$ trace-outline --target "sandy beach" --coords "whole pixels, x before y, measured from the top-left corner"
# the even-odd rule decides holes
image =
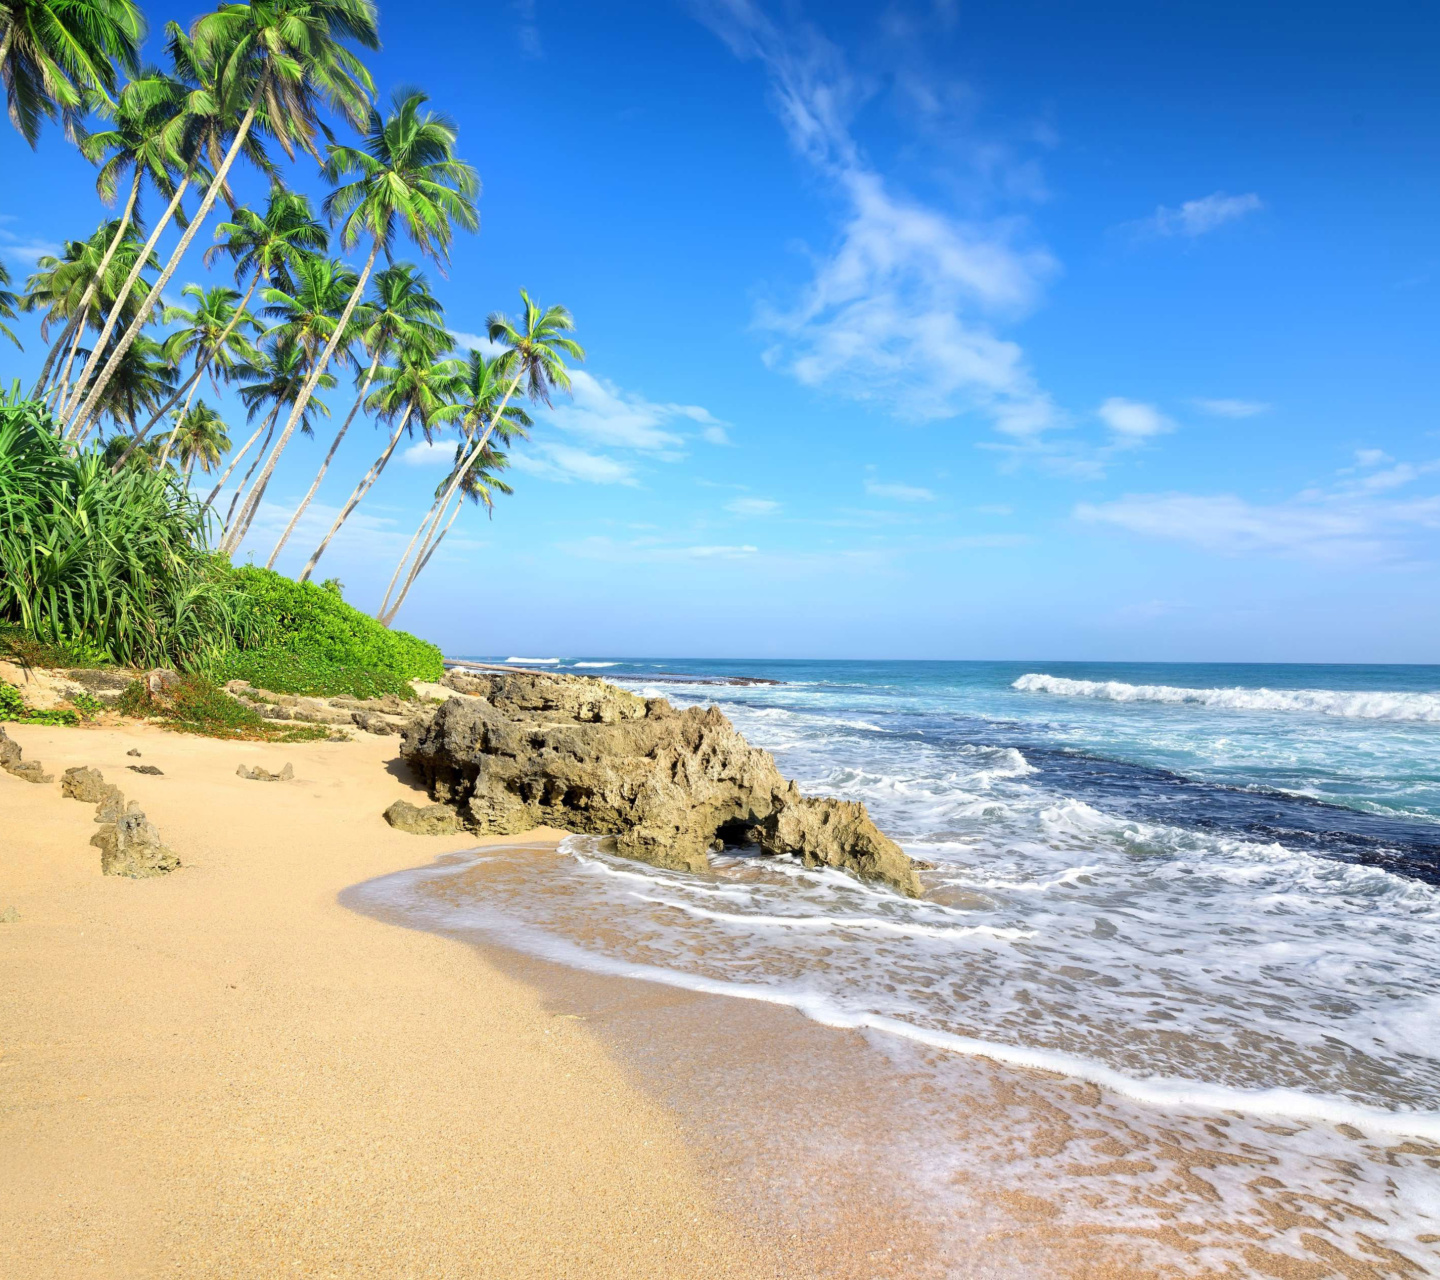
[[[62,798],[59,788],[0,775],[0,911],[14,906],[20,919],[0,926],[0,1093],[0,1227],[7,1276],[645,1276],[774,1274],[772,1250],[715,1209],[667,1111],[635,1089],[579,1021],[550,1013],[535,990],[491,967],[474,948],[364,918],[336,904],[345,886],[477,843],[469,836],[422,839],[390,830],[379,816],[390,800],[413,794],[395,760],[397,738],[281,747],[209,740],[150,729],[51,729],[19,725],[11,735],[57,777],[69,765],[94,765],[141,803],[185,865],[171,876],[139,881],[101,876],[90,806]],[[273,785],[238,779],[237,764],[295,765],[295,781]],[[163,777],[129,772],[136,763],[160,767]]]

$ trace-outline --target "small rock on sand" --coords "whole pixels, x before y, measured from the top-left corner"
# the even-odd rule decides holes
[[[0,923],[15,923],[19,921],[20,915],[15,907],[9,906],[0,911]]]
[[[153,765],[131,765],[127,766],[129,770],[141,774],[155,776],[164,776],[161,769]]]
[[[256,766],[252,768],[242,764],[237,769],[237,776],[247,780],[266,781],[285,781],[293,779],[294,775],[293,765],[287,762],[278,773],[272,772],[262,767]]]
[[[460,830],[461,824],[458,815],[448,806],[436,803],[424,806],[418,806],[408,801],[400,800],[393,803],[384,813],[385,820],[395,829],[418,835],[448,834]]]
[[[127,756],[140,758],[142,754],[138,749],[132,748],[126,752]]]

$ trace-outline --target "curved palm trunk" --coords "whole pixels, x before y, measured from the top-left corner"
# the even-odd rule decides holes
[[[366,472],[325,536],[306,564],[298,580],[302,582],[308,581],[319,561],[343,525],[379,478],[395,449],[411,415],[411,407],[407,407],[383,452]]]
[[[198,370],[196,375],[191,381],[191,389],[181,410],[177,422],[165,440],[157,466],[163,469],[178,436],[181,426],[190,410],[199,387],[200,378]],[[150,429],[148,425],[146,431]]]
[[[243,145],[255,118],[264,85],[253,96],[219,169],[214,176],[195,216],[185,231],[156,283],[112,355],[76,418],[76,433],[83,433],[104,389],[124,355],[140,334],[150,314],[213,206]]]
[[[455,507],[446,523],[445,527],[429,546],[420,560],[414,573],[410,576],[385,620],[385,625],[389,625],[398,614],[413,584],[427,566],[452,527],[463,505],[463,499]]]
[[[212,505],[240,462],[265,429],[266,424],[264,420],[233,458],[216,485],[201,507],[206,508]]]
[[[285,427],[268,459],[261,478],[247,503],[250,514],[243,522],[247,529],[258,501],[306,408],[318,382],[349,326],[353,314],[380,251],[380,241],[376,239],[354,289],[319,359],[311,370],[293,407]],[[221,548],[228,551],[233,549],[238,539]]]
[[[66,342],[70,340],[69,352],[64,367],[64,375],[67,382],[89,307],[114,255],[125,235],[137,203],[141,180],[141,172],[137,164],[129,195],[117,230],[108,245],[96,272],[84,291],[80,303],[61,337],[50,353],[32,392],[32,397],[45,385],[57,353]]]
[[[425,551],[426,545],[443,516],[446,509],[466,473],[483,451],[523,376],[523,371],[512,380],[503,399],[478,441],[460,462],[442,499],[435,504],[420,525],[396,568],[376,619],[388,626],[398,608],[398,604],[388,608],[391,595],[406,563],[420,539],[420,547],[401,591],[401,598],[406,594],[428,557]]]
[[[307,493],[298,506],[271,553],[266,565],[267,569],[272,568],[277,558],[320,486],[336,453],[367,393],[379,364],[380,355],[378,349],[368,369],[362,385],[349,413],[339,429],[325,458]]]
[[[69,421],[78,406],[85,387],[94,372],[95,366],[123,312],[123,308],[152,253],[160,235],[173,217],[189,184],[190,175],[186,174],[178,185],[164,213],[147,239],[116,298],[87,360],[76,382],[74,394],[64,404],[61,417]],[[78,429],[73,423],[66,438],[75,438]],[[151,298],[159,296],[152,289]]]
[[[227,513],[221,545],[219,549],[222,553],[227,551],[227,544],[236,515],[238,505],[265,454],[273,434],[281,405],[277,404],[266,421],[267,431],[257,454],[239,485]]]

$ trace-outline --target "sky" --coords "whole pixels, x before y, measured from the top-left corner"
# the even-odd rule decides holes
[[[601,5],[555,0],[381,8],[383,51],[370,60],[381,93],[416,84],[459,125],[459,149],[483,178],[480,232],[458,239],[445,275],[427,265],[459,346],[479,343],[491,311],[515,312],[519,289],[571,311],[588,358],[512,459],[513,496],[465,513],[396,622],[458,655],[1377,662],[1440,662],[1440,166],[1440,84],[1432,70],[1440,13],[1426,3],[1304,4],[910,0],[663,0]],[[93,172],[52,128],[33,153],[9,129],[0,131],[0,249],[17,283],[42,254],[100,222]],[[414,441],[394,463],[320,566],[358,607],[373,609],[453,449]],[[276,568],[295,573],[383,441],[365,422],[352,429],[319,496]],[[329,444],[326,422],[289,449],[241,558],[263,562]],[[34,376],[45,347],[24,321],[25,354],[0,353],[0,376]],[[241,440],[248,433],[235,395],[207,390]],[[152,32],[197,10],[151,4]],[[322,195],[313,166],[296,170],[295,186]],[[343,417],[348,374],[327,402]],[[242,176],[242,196],[261,199],[259,180]],[[204,281],[198,255],[180,276]]]

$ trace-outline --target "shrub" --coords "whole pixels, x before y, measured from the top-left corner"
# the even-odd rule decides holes
[[[348,696],[359,698],[371,698],[392,694],[407,699],[413,698],[414,692],[406,681],[389,672],[331,663],[310,653],[269,649],[234,653],[227,656],[219,666],[219,673],[224,680],[242,679],[259,688],[273,692],[323,697]]]
[[[338,592],[310,583],[299,583],[267,570],[251,566],[233,570],[232,579],[243,593],[246,615],[253,634],[262,638],[261,644],[240,646],[289,651],[333,668],[356,668],[364,672],[385,673],[403,682],[410,679],[439,680],[444,672],[440,649],[405,632],[391,630],[344,602]]]
[[[238,701],[205,676],[192,673],[181,676],[162,701],[156,701],[143,681],[133,681],[121,695],[118,706],[122,714],[163,720],[172,729],[220,738],[261,739],[283,742],[307,741],[326,737],[328,731],[322,726],[283,725],[268,721],[252,708]]]
[[[40,642],[62,649],[80,644],[96,656],[128,665],[190,667],[243,641],[243,622],[232,605],[225,564],[206,550],[204,515],[176,473],[129,466],[114,476],[97,447],[72,455],[59,440],[53,420],[41,405],[0,400],[0,620],[15,624]]]

